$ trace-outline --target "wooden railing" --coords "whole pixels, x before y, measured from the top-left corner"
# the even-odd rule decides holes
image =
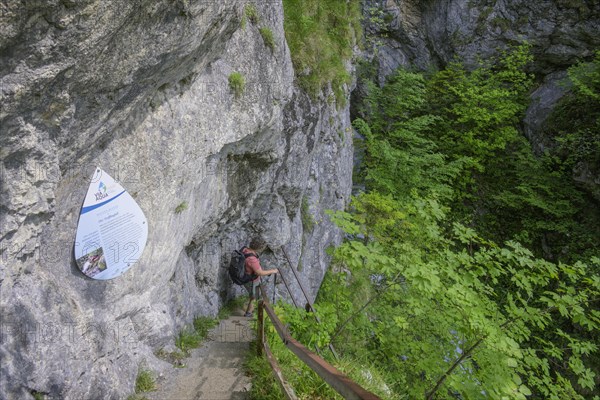
[[[265,312],[271,321],[276,331],[283,342],[296,356],[319,376],[329,385],[346,399],[358,399],[371,400],[380,399],[378,396],[366,390],[342,373],[319,356],[309,350],[290,335],[287,329],[278,318],[268,300],[266,292],[262,286],[260,286],[263,299],[259,301],[258,312],[258,321],[257,325],[258,329],[257,339],[258,343],[257,349],[259,356],[264,351],[267,358],[272,368],[278,383],[287,399],[292,400],[296,400],[297,398],[293,390],[285,380],[278,364],[269,347],[264,334],[264,316]]]

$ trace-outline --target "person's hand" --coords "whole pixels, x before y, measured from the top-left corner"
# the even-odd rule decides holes
[[[279,270],[278,269],[274,269],[272,273],[275,274],[279,273]]]

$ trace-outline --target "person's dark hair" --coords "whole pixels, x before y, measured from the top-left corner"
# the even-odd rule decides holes
[[[254,250],[262,251],[266,248],[266,244],[265,240],[260,237],[254,237],[250,242],[249,247]]]

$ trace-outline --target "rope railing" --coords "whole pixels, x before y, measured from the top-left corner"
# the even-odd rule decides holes
[[[330,386],[346,399],[367,400],[373,400],[380,399],[378,396],[368,391],[349,378],[316,354],[312,352],[290,335],[287,329],[283,324],[274,311],[268,300],[266,292],[262,286],[259,286],[262,294],[262,298],[259,302],[257,327],[258,327],[257,339],[258,343],[257,350],[259,355],[262,355],[263,349],[274,372],[275,376],[287,399],[292,400],[297,399],[292,389],[284,379],[280,368],[272,354],[264,335],[264,315],[265,311],[271,321],[276,331],[286,347],[292,351],[297,357],[320,377]]]

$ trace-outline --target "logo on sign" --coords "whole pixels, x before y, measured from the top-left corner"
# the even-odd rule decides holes
[[[101,200],[107,197],[108,197],[106,185],[102,182],[100,182],[98,188],[98,192],[96,193],[95,194],[96,201]]]

